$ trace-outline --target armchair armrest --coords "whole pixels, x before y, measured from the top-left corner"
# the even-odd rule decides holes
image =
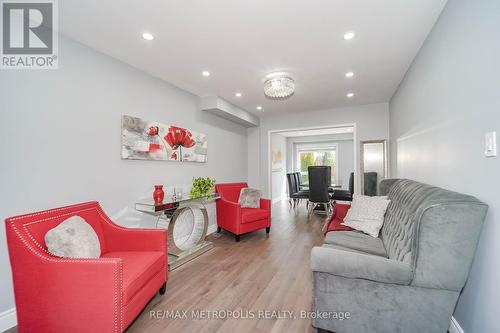
[[[99,212],[103,222],[101,223],[105,236],[107,251],[163,251],[167,256],[167,231],[163,229],[126,228],[118,225],[109,219],[99,207]]]
[[[163,251],[167,256],[168,238],[167,229],[146,229],[126,228],[116,225],[105,227],[106,231],[106,246],[109,251]]]
[[[271,208],[271,200],[263,198],[261,198],[260,201],[260,208],[262,209],[269,210],[270,212]]]
[[[238,203],[229,201],[222,198],[216,201],[217,213],[217,226],[224,229],[239,235],[241,220],[241,208]]]
[[[353,278],[364,279],[378,282],[407,285],[411,282],[412,276],[412,271],[410,265],[398,261],[392,260],[377,256],[323,247],[313,247],[311,254],[311,268],[313,272],[322,272],[347,278]]]

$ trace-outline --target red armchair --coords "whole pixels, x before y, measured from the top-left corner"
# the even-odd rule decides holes
[[[161,295],[165,293],[168,273],[167,235],[166,230],[128,229],[114,224],[106,215],[96,201],[19,216],[6,219],[6,232],[13,278],[19,332],[123,332],[132,322],[159,289]],[[97,233],[100,243],[102,256],[96,259],[79,259],[55,257],[48,253],[43,237],[47,231],[73,215],[79,215],[89,223]]]
[[[216,190],[221,196],[221,199],[217,200],[216,204],[217,210],[217,215],[218,233],[222,229],[226,230],[234,234],[237,242],[240,240],[240,235],[257,230],[265,228],[267,233],[270,233],[271,221],[271,202],[267,199],[260,199],[260,208],[241,208],[238,203],[240,192],[242,188],[248,187],[247,183],[230,183],[228,184],[215,184]]]

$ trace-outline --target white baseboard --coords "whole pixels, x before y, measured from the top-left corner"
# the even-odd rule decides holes
[[[17,325],[17,320],[15,307],[1,313],[0,314],[0,332],[3,332]]]
[[[454,317],[452,317],[450,327],[448,331],[450,333],[465,333],[457,321]]]

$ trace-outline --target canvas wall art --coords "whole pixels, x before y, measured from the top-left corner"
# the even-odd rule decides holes
[[[195,132],[178,126],[168,125],[153,121],[148,121],[138,118],[124,115],[122,118],[122,158],[127,159],[181,161],[202,162],[207,162],[207,139],[205,134]]]
[[[278,171],[282,171],[283,167],[283,154],[281,150],[282,149],[275,149],[273,148],[271,152],[272,166],[272,171],[276,172]]]

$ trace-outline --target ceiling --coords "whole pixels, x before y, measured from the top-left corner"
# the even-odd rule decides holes
[[[342,106],[387,102],[393,94],[445,4],[446,0],[256,0],[249,1],[223,0],[150,0],[146,1],[118,0],[65,0],[59,2],[60,30],[70,37],[97,50],[123,61],[141,70],[200,96],[217,95],[244,109],[260,116],[277,113],[325,109]],[[288,71],[296,80],[296,93],[289,99],[282,102],[265,99],[262,86],[264,75],[274,71]],[[348,42],[342,38],[346,31],[356,31],[356,37]],[[140,36],[147,31],[156,38],[152,41],[146,41]],[[350,70],[356,74],[349,80],[343,75]],[[210,78],[200,75],[203,70],[211,71]],[[347,92],[355,92],[354,98],[346,98]],[[257,105],[264,107],[264,112],[256,110]],[[242,97],[236,97],[235,92],[242,92]]]
[[[286,137],[293,137],[316,136],[328,135],[341,134],[350,134],[354,132],[352,125],[347,127],[336,127],[332,128],[314,129],[305,130],[287,131],[276,133]]]

